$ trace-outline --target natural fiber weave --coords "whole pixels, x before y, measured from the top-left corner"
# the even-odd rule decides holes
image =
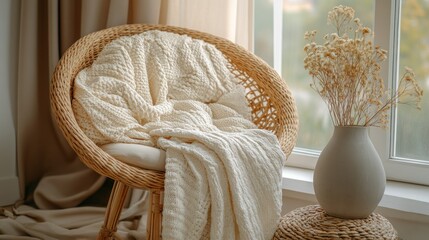
[[[296,142],[298,126],[298,117],[295,102],[287,85],[273,69],[260,59],[240,46],[225,39],[201,32],[178,27],[155,25],[132,24],[115,27],[92,33],[80,39],[69,48],[64,54],[57,65],[51,80],[50,94],[51,108],[57,124],[67,141],[83,163],[100,174],[106,176],[130,187],[162,191],[164,186],[164,173],[135,167],[116,159],[106,153],[87,137],[77,123],[71,107],[74,80],[79,71],[91,65],[103,48],[112,41],[120,37],[138,34],[151,30],[167,31],[178,34],[184,34],[192,38],[202,40],[213,45],[224,54],[232,66],[231,70],[248,92],[246,96],[249,105],[252,110],[252,120],[260,128],[272,131],[278,138],[283,150],[287,157],[291,152]],[[111,204],[107,212],[106,218],[113,221],[108,231],[114,231],[117,222],[112,216],[121,211],[116,209],[123,203],[120,197],[123,193],[118,190],[114,190],[111,195],[119,199],[117,204]],[[111,215],[110,211],[116,213]]]
[[[91,65],[105,45],[119,37],[134,35],[150,30],[166,31],[178,34],[185,34],[193,38],[202,40],[217,47],[232,64],[232,71],[237,76],[248,91],[247,98],[252,111],[252,120],[258,127],[272,131],[276,134],[285,153],[289,155],[293,148],[296,140],[298,124],[298,118],[295,103],[287,85],[271,67],[254,55],[238,45],[222,38],[205,33],[178,27],[154,25],[132,24],[134,25],[124,25],[103,30],[90,34],[80,39],[67,50],[57,65],[51,81],[50,96],[52,110],[56,121],[68,142],[85,164],[100,174],[122,182],[133,187],[162,189],[164,184],[164,176],[162,172],[151,171],[130,166],[112,157],[103,151],[90,140],[79,127],[75,119],[71,106],[74,79],[79,71]]]
[[[334,239],[379,239],[392,240],[399,239],[396,231],[388,220],[379,214],[373,212],[368,218],[362,219],[343,219],[329,216],[319,205],[312,205],[294,210],[282,217],[277,230],[273,238],[274,240],[285,239],[301,240]]]

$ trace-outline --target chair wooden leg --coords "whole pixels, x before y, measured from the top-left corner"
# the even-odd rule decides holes
[[[163,200],[162,199],[162,195],[160,190],[150,190],[150,196],[149,194],[150,203],[149,207],[150,206],[148,214],[147,225],[147,240],[157,240],[161,239],[161,234],[162,212],[163,203],[162,205]]]
[[[117,225],[120,215],[122,209],[124,204],[129,187],[121,182],[115,181],[111,192],[107,208],[103,226],[100,230],[98,235],[97,240],[113,239],[114,235],[117,230]]]

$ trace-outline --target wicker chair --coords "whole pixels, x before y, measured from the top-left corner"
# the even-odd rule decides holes
[[[256,56],[230,41],[202,32],[177,27],[153,25],[135,24],[131,25],[124,25],[103,30],[90,34],[80,39],[66,51],[56,68],[51,81],[50,97],[53,114],[58,125],[66,139],[82,161],[90,168],[102,175],[109,177],[115,181],[108,204],[104,224],[99,232],[98,239],[113,239],[116,231],[117,222],[124,203],[126,194],[130,187],[150,190],[151,207],[148,216],[147,239],[159,239],[161,232],[162,204],[161,195],[164,184],[164,172],[138,168],[128,165],[106,153],[86,136],[77,123],[72,110],[73,86],[75,77],[80,70],[91,65],[105,45],[118,37],[134,35],[150,30],[156,30],[172,32],[178,34],[185,34],[195,39],[200,39],[217,47],[232,64],[234,73],[249,92],[246,97],[251,108],[253,122],[260,128],[269,130],[275,133],[286,155],[290,154],[296,140],[298,124],[297,112],[294,100],[286,84],[274,70]]]

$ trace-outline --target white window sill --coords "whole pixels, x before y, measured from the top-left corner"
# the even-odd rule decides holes
[[[420,185],[399,182],[391,181],[387,181],[385,193],[379,205],[380,207],[429,216],[429,187]],[[313,170],[311,170],[293,167],[284,167],[283,170],[282,189],[307,194],[314,196],[313,181]]]

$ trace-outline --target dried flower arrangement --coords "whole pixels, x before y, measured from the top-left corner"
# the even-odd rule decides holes
[[[414,72],[409,68],[405,68],[405,72],[400,80],[396,91],[391,94],[385,89],[383,80],[380,76],[381,62],[387,59],[387,51],[373,44],[374,35],[370,28],[363,26],[358,18],[354,18],[355,10],[350,7],[340,5],[333,8],[328,14],[328,23],[336,27],[336,32],[323,36],[326,41],[322,46],[315,43],[316,31],[306,32],[305,39],[310,42],[303,47],[306,54],[304,61],[304,67],[313,79],[311,86],[322,98],[327,103],[334,126],[354,126],[352,125],[387,127],[388,119],[388,110],[397,104],[401,103],[413,105],[420,109],[420,103],[424,90],[416,83]]]

